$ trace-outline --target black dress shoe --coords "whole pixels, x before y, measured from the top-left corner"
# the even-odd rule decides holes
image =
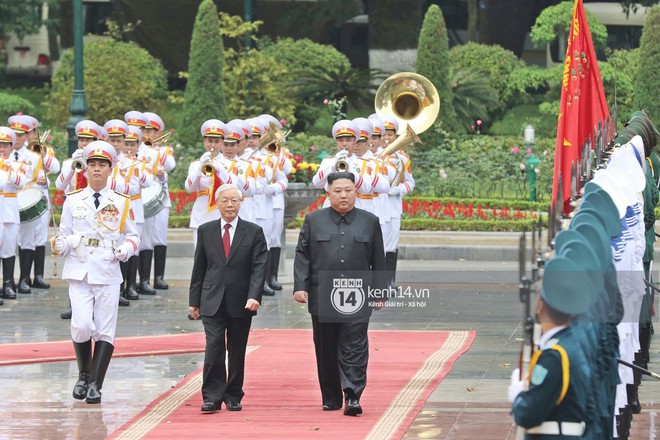
[[[28,279],[20,279],[19,282],[18,289],[18,293],[23,294],[31,294],[31,289],[28,283]]]
[[[166,283],[162,277],[155,277],[153,285],[153,288],[159,290],[168,290],[170,286]]]
[[[72,310],[70,307],[68,310],[60,314],[62,320],[63,319],[71,319],[72,315]]]
[[[273,296],[275,295],[275,291],[272,289],[270,287],[265,281],[264,284],[262,291],[262,295],[267,296]]]
[[[323,407],[323,411],[334,411],[338,410],[342,408],[342,405],[340,404],[324,404]]]
[[[130,306],[130,301],[127,299],[120,295],[119,298],[119,306],[125,307],[126,306]]]
[[[346,398],[346,403],[344,411],[344,415],[351,416],[357,416],[358,414],[362,414],[362,409],[360,405],[359,400],[351,398],[347,399]]]
[[[242,410],[242,406],[240,402],[239,401],[231,400],[226,400],[225,403],[228,411],[240,411]]]
[[[2,298],[7,299],[16,299],[16,294],[11,283],[8,283],[4,285],[3,289]]]
[[[206,402],[202,405],[201,410],[203,412],[211,413],[222,410],[221,409],[221,402]]]
[[[33,283],[32,282],[31,287],[39,289],[50,289],[50,284],[46,282],[42,276],[38,275],[39,276],[35,276]]]
[[[148,282],[149,281],[142,281],[144,282],[140,282],[138,289],[139,294],[148,295],[154,295],[156,294],[156,290],[151,287]]]
[[[79,373],[79,378],[75,384],[73,390],[72,394],[74,398],[78,400],[82,400],[86,398],[88,390],[90,374],[82,372],[83,373]]]
[[[190,313],[189,315],[188,313],[187,318],[187,319],[191,320],[195,320]]]
[[[130,285],[125,289],[123,294],[126,299],[131,300],[138,300],[139,296],[137,291],[134,285]]]
[[[269,285],[272,289],[278,291],[283,290],[283,287],[273,276],[270,280]]]

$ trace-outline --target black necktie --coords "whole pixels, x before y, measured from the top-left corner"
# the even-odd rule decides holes
[[[94,202],[95,207],[98,208],[100,204],[99,198],[101,197],[100,193],[94,193],[94,195],[93,195],[95,199]]]
[[[19,158],[18,152],[16,151],[14,152],[15,160],[18,160]]]

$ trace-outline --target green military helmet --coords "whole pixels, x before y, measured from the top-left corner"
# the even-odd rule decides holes
[[[586,240],[594,250],[600,261],[600,267],[604,269],[610,266],[612,262],[611,244],[611,240],[599,222],[591,220],[588,215],[584,215],[579,221],[571,224],[571,228],[585,237]]]
[[[596,205],[592,203],[588,203],[587,206],[581,206],[580,209],[573,218],[573,222],[577,217],[588,214],[598,219],[610,238],[618,237],[621,234],[622,228],[620,219],[616,217],[610,217],[600,210],[596,209]]]
[[[600,259],[591,245],[585,236],[573,230],[561,231],[563,232],[572,232],[570,239],[560,241],[560,246],[555,246],[555,255],[564,257],[584,267],[590,277],[594,289],[597,294],[603,291],[604,287],[604,274]]]
[[[554,240],[554,247],[555,253],[558,253],[560,249],[564,247],[567,242],[576,239],[580,239],[578,238],[582,236],[578,232],[572,229],[561,230],[555,237]]]
[[[602,212],[607,219],[613,218],[620,222],[619,212],[614,202],[608,194],[597,185],[593,184],[593,190],[586,192],[582,199],[581,207],[588,207]],[[586,185],[589,186],[591,182]]]
[[[596,297],[596,293],[587,269],[582,264],[561,256],[557,256],[546,263],[543,275],[541,295],[545,303],[555,310],[568,315],[579,315],[588,311],[592,306]]]

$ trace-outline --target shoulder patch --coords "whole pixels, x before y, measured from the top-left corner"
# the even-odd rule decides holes
[[[120,192],[116,191],[113,190],[114,193],[122,197],[126,198],[130,197],[129,196]]]
[[[76,194],[82,191],[83,191],[84,188],[80,188],[82,189],[78,189],[67,193],[67,196],[70,195]]]
[[[541,385],[548,373],[548,370],[542,366],[537,364],[534,368],[532,372],[530,383],[536,386]]]

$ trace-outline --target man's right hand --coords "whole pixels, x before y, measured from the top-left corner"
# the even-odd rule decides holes
[[[201,319],[200,318],[199,307],[191,306],[189,308],[189,313],[191,317],[195,320]]]
[[[336,152],[335,158],[339,159],[342,158],[346,158],[349,156],[348,151],[349,150],[340,150],[337,154]]]
[[[307,301],[308,296],[308,292],[304,291],[298,291],[294,292],[294,298],[297,302],[302,303],[306,303]]]
[[[83,158],[83,149],[77,149],[72,155],[72,159],[77,160],[82,160]]]

